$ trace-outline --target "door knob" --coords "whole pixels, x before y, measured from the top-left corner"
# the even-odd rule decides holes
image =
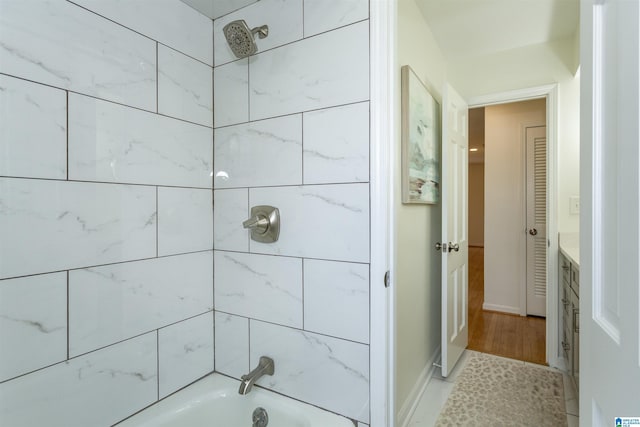
[[[458,243],[454,244],[450,242],[449,243],[448,248],[448,252],[454,251],[457,252],[459,251],[459,245]]]
[[[533,228],[531,229],[529,229],[529,234],[533,236],[536,236],[538,234],[537,229]]]
[[[438,241],[435,245],[435,249],[438,251],[446,252],[447,250],[447,244],[445,243],[443,244],[439,242]]]

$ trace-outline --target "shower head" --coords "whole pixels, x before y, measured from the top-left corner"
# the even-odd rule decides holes
[[[255,54],[257,51],[257,47],[254,39],[256,32],[261,40],[268,36],[268,26],[266,25],[250,29],[244,20],[236,20],[227,24],[223,29],[226,39],[231,49],[237,58],[243,58]]]

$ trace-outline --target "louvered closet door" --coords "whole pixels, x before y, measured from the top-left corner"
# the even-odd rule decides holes
[[[527,235],[527,305],[527,315],[546,316],[547,264],[547,234],[546,230],[547,202],[547,169],[546,126],[526,127],[526,164],[527,186],[526,190],[527,204],[527,227],[526,231]]]

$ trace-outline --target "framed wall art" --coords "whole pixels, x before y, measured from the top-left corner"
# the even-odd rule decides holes
[[[413,203],[434,204],[438,203],[440,194],[440,160],[441,130],[440,105],[411,68],[407,64],[401,68],[402,97],[401,104],[402,130],[402,203]]]

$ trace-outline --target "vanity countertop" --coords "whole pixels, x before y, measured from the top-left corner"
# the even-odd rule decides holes
[[[580,259],[580,244],[579,233],[559,233],[559,248],[562,253],[574,264],[579,267]]]

